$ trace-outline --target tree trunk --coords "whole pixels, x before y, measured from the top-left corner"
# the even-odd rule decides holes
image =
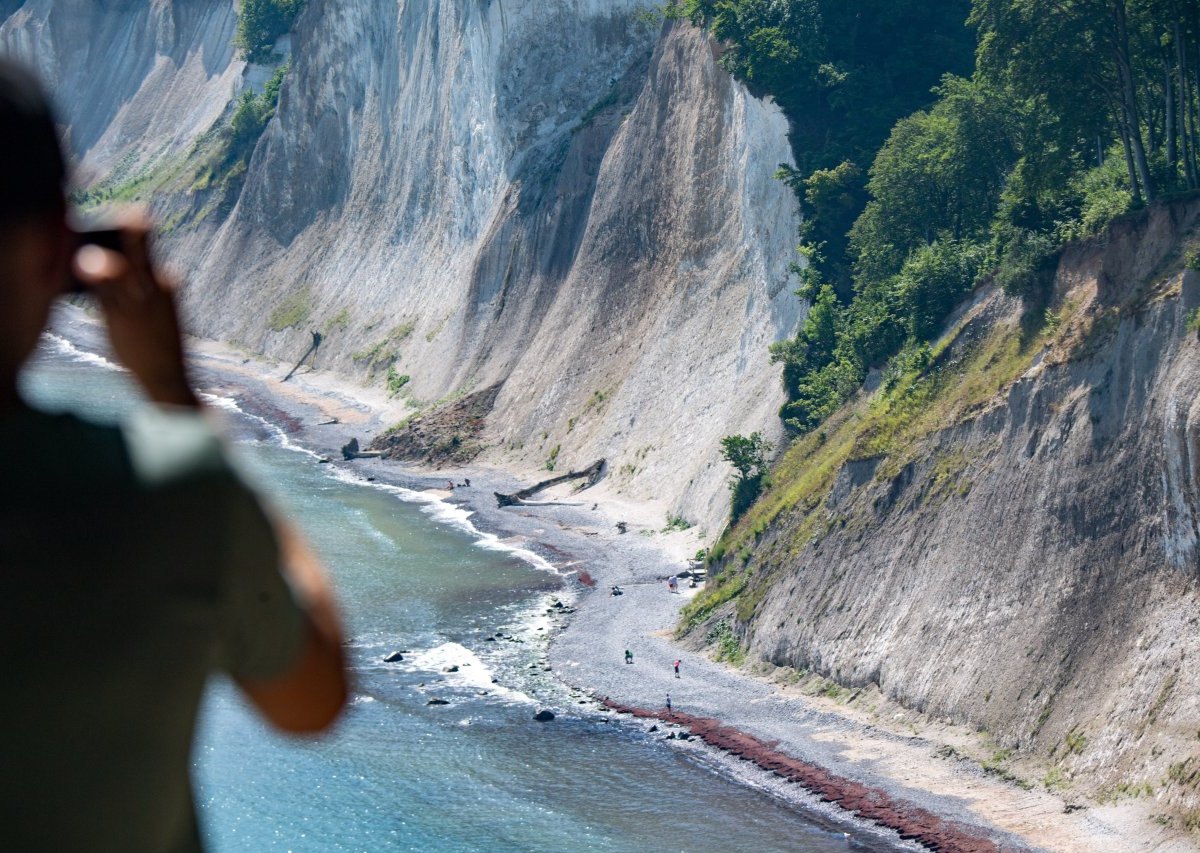
[[[1176,137],[1176,125],[1174,111],[1175,99],[1171,63],[1169,54],[1164,54],[1163,68],[1164,72],[1164,127],[1166,138],[1166,156],[1167,162],[1174,175],[1178,170],[1177,142]]]
[[[1197,88],[1196,73],[1197,65],[1193,64],[1188,67],[1186,96],[1184,100],[1185,106],[1188,143],[1188,165],[1194,186],[1200,186],[1200,164],[1197,160],[1197,149],[1200,139],[1196,122],[1196,106],[1195,95]],[[1200,50],[1196,58],[1200,61]]]
[[[1115,29],[1115,56],[1120,82],[1120,89],[1129,138],[1132,145],[1134,162],[1140,179],[1144,188],[1147,202],[1154,202],[1155,195],[1144,144],[1141,136],[1140,117],[1135,81],[1130,60],[1125,0],[1115,0],[1111,6]]]
[[[1137,171],[1135,167],[1128,127],[1128,119],[1126,111],[1122,105],[1116,112],[1127,171],[1133,198],[1133,204],[1140,207],[1143,202]]]
[[[1180,25],[1176,23],[1174,29],[1175,34],[1178,76],[1176,117],[1178,127],[1179,155],[1183,165],[1188,187],[1193,190],[1197,185],[1197,177],[1192,158],[1188,122],[1190,95],[1190,78],[1187,61],[1187,53]]]

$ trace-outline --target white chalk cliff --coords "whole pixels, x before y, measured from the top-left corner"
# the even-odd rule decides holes
[[[718,533],[727,512],[729,468],[718,457],[721,436],[760,430],[777,439],[781,386],[766,347],[792,333],[803,313],[789,277],[799,219],[793,194],[772,173],[791,160],[786,121],[776,107],[753,97],[718,67],[708,37],[689,25],[650,21],[638,0],[309,0],[290,35],[291,67],[232,210],[182,219],[166,243],[187,277],[185,304],[193,331],[284,360],[299,358],[315,329],[325,333],[316,366],[382,385],[385,365],[412,378],[404,391],[425,403],[502,384],[484,431],[485,461],[533,473],[553,457],[560,471],[606,457],[611,487]],[[231,1],[129,3],[114,9],[76,0],[32,0],[0,23],[0,50],[32,58],[54,86],[85,181],[120,178],[177,158],[227,115],[249,70],[230,46],[237,17]],[[302,319],[277,330],[282,310]],[[187,205],[161,200],[164,215]]]

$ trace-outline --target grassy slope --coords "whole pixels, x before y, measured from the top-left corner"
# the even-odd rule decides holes
[[[1069,301],[1054,310],[1028,309],[1022,316],[1015,302],[992,293],[979,300],[980,306],[1006,307],[1007,311],[972,311],[947,332],[934,349],[931,367],[905,375],[889,390],[861,393],[830,417],[822,427],[793,444],[771,472],[769,487],[751,509],[725,533],[711,552],[712,581],[685,609],[679,631],[684,634],[704,622],[719,606],[736,599],[738,618],[747,620],[770,584],[754,580],[755,566],[792,559],[833,525],[845,522],[823,509],[842,465],[854,460],[877,459],[876,479],[891,479],[920,452],[922,439],[974,416],[998,399],[1009,385],[1031,367],[1036,357],[1078,324],[1072,321],[1081,308]],[[756,553],[756,547],[768,529],[783,524],[790,530],[786,540],[775,541],[769,554]],[[948,484],[965,461],[948,458],[938,462]]]

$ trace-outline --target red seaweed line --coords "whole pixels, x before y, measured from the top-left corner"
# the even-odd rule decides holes
[[[664,710],[651,710],[624,705],[602,697],[602,704],[615,712],[641,718],[654,718],[682,726],[708,744],[802,786],[826,802],[833,803],[859,817],[895,830],[902,839],[915,841],[929,849],[946,853],[996,853],[998,847],[991,840],[977,836],[964,827],[944,820],[924,809],[896,799],[880,789],[871,788],[836,775],[818,766],[799,760],[773,749],[766,743],[751,735],[721,724],[718,720],[677,712],[669,714]]]

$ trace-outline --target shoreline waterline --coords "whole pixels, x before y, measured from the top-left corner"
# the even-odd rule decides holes
[[[591,701],[547,672],[545,648],[556,619],[546,619],[545,602],[562,591],[561,579],[507,552],[479,561],[461,528],[438,521],[419,506],[358,481],[333,476],[310,443],[299,456],[255,419],[238,419],[229,443],[269,498],[289,493],[288,516],[306,521],[319,512],[321,528],[305,528],[340,580],[348,629],[347,653],[356,678],[355,695],[339,727],[327,737],[299,744],[276,737],[251,713],[234,688],[218,678],[205,701],[193,764],[204,837],[213,849],[439,849],[503,851],[523,849],[602,849],[627,852],[654,846],[716,852],[720,847],[691,812],[698,800],[739,837],[749,833],[756,818],[771,817],[762,849],[803,849],[834,853],[841,836],[798,810],[777,806],[680,751],[666,750],[635,727],[617,726]],[[25,387],[40,406],[74,409],[72,400],[128,398],[129,378],[59,358],[48,347]],[[345,536],[369,546],[355,564],[336,551]],[[559,715],[553,726],[533,721],[534,710],[548,705]],[[416,550],[425,567],[415,573],[404,568],[403,553]],[[108,421],[127,410],[107,405],[87,412]],[[406,535],[388,519],[422,518]],[[404,650],[403,662],[383,661],[389,650]],[[370,572],[373,585],[358,581],[362,571]],[[276,464],[284,479],[270,479]]]
[[[478,547],[505,551],[561,580],[561,596],[577,591],[578,614],[543,627],[554,635],[546,657],[555,677],[566,687],[598,700],[610,696],[623,705],[645,708],[659,698],[651,694],[665,684],[675,690],[675,684],[636,666],[641,679],[612,684],[605,648],[639,643],[639,661],[687,657],[680,697],[699,715],[726,720],[719,703],[742,713],[771,701],[780,707],[778,715],[751,715],[746,733],[801,745],[800,755],[815,757],[818,766],[862,772],[865,767],[812,739],[822,727],[848,725],[828,713],[805,710],[799,697],[774,700],[761,689],[745,690],[746,700],[719,698],[712,688],[721,678],[761,687],[761,679],[734,673],[673,646],[661,633],[674,621],[661,611],[660,580],[679,566],[641,537],[613,535],[606,518],[583,509],[539,508],[504,514],[486,507],[493,491],[513,491],[518,482],[511,474],[480,468],[463,468],[443,473],[417,470],[378,460],[335,461],[321,467],[336,479],[390,493],[474,537]],[[303,400],[295,388],[276,393],[266,364],[229,372],[220,360],[203,358],[197,365],[201,386],[233,403],[241,413],[275,429],[282,440],[318,459],[332,454],[349,432],[372,434],[383,427],[377,416],[350,423],[326,424],[320,399]],[[891,829],[862,820],[799,789],[801,785],[772,782],[770,772],[748,770],[738,757],[705,745],[701,764],[736,782],[799,809],[809,819],[850,832],[860,849],[916,849]],[[979,781],[954,785],[955,795],[928,794],[870,770],[875,790],[908,795],[935,815],[980,831],[992,849],[1025,849],[1030,841],[996,828],[958,800]],[[447,478],[471,477],[474,487],[445,495],[433,494]],[[584,590],[569,579],[568,574],[585,568],[599,581],[600,590]],[[611,581],[626,587],[627,596],[607,601],[604,592]],[[697,742],[672,741],[671,751],[696,755]],[[664,618],[654,622],[629,618],[651,611]],[[627,721],[630,730],[647,734],[649,726]],[[639,633],[638,640],[613,635],[620,632]],[[780,727],[790,719],[795,723],[790,734]],[[695,671],[702,671],[703,681],[688,680]],[[71,345],[84,350],[90,343],[86,340]],[[536,613],[545,598],[529,608]],[[345,401],[323,401],[340,407]],[[631,605],[619,613],[614,606]]]

